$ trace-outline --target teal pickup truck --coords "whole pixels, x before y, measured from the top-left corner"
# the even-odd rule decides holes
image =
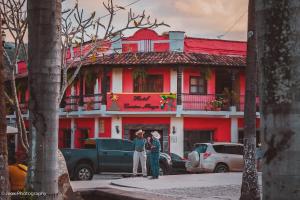
[[[132,142],[128,140],[116,139],[87,139],[85,142],[84,148],[78,149],[61,149],[62,152],[65,158],[70,177],[73,180],[91,180],[95,173],[112,173],[127,174],[132,173],[133,159],[134,148]],[[160,153],[160,171],[161,175],[170,173],[172,168],[172,164],[171,159],[169,155],[165,153]],[[147,164],[148,172],[150,172],[149,161],[149,153],[147,159]]]

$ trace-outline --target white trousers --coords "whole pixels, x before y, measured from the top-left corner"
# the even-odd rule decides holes
[[[138,165],[139,165],[139,161],[141,162],[142,172],[143,176],[147,176],[146,159],[147,161],[146,151],[141,152],[135,151],[134,150],[133,161],[133,175],[137,175]]]

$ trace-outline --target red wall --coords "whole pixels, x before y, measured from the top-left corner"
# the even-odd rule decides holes
[[[244,128],[244,118],[239,118],[238,121],[238,128]],[[258,118],[256,118],[256,127],[257,129],[260,128],[260,119]]]
[[[71,129],[71,119],[59,119],[59,125],[58,140],[59,140],[58,142],[58,146],[59,148],[63,148],[63,138],[64,140],[63,136],[64,137],[63,133],[63,129]]]
[[[240,95],[244,96],[245,94],[245,83],[246,85],[245,81],[246,83],[245,78],[245,74],[244,73],[240,73]]]
[[[201,76],[200,71],[200,70],[198,67],[197,69],[187,68],[188,69],[184,69],[183,79],[184,83],[183,88],[183,93],[189,93],[190,87],[190,77],[193,76]],[[212,70],[211,78],[207,81],[207,94],[215,94],[215,72],[216,71]]]
[[[123,125],[126,124],[170,124],[170,118],[168,117],[156,117],[158,118],[152,117],[125,117],[121,119],[123,120],[122,121]]]
[[[214,132],[214,141],[219,142],[230,142],[231,138],[231,123],[230,119],[226,119],[206,118],[190,118],[186,117],[188,118],[184,118],[184,130],[213,130]]]
[[[75,135],[75,139],[74,144],[75,142],[75,148],[79,148],[81,145],[80,140],[81,134],[80,129],[83,128],[88,128],[89,130],[89,138],[95,137],[94,136],[94,132],[95,122],[94,118],[77,118],[79,119],[75,119],[76,128]]]
[[[124,38],[123,39],[124,42],[129,41],[136,41],[137,43],[135,44],[122,44],[123,52],[136,52],[138,51],[138,42],[142,40],[153,40],[151,41],[159,40],[169,40],[168,35],[158,35],[154,30],[148,29],[141,29],[137,31],[136,31],[134,35],[130,37]],[[168,41],[165,42],[167,43],[154,43],[154,51],[157,52],[164,52],[169,50],[169,45]]]
[[[132,93],[133,91],[133,78],[132,76],[133,70],[132,68],[128,69],[129,68],[123,70],[123,72],[122,77],[123,75],[123,85],[122,83],[123,87],[123,92],[126,93]]]

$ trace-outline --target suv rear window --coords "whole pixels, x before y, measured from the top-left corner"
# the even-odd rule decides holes
[[[207,149],[207,145],[205,144],[198,144],[194,151],[197,151],[199,153],[205,153]]]
[[[237,145],[213,145],[213,147],[217,153],[232,154],[239,155],[243,155],[243,146]]]

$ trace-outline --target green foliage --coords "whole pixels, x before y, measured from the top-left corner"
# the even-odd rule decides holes
[[[212,75],[212,70],[208,67],[203,67],[205,68],[200,68],[200,72],[202,76],[203,74],[204,79],[207,80],[211,79]]]

